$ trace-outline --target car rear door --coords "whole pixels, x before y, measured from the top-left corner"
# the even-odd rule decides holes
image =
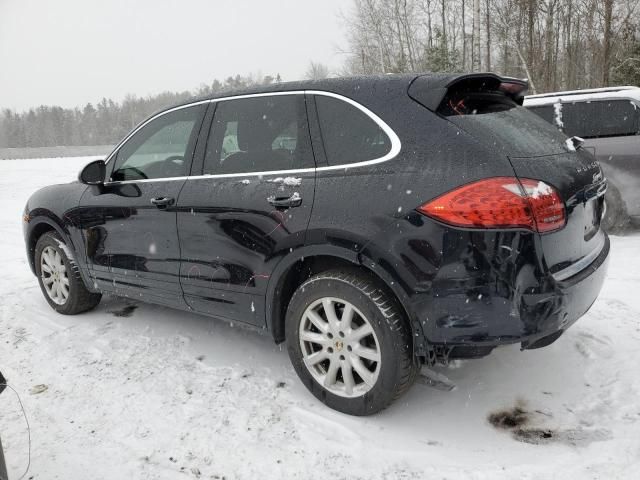
[[[315,164],[311,146],[304,92],[252,95],[214,101],[215,113],[211,123],[203,163],[199,168],[201,175],[192,176],[186,182],[178,198],[177,219],[181,252],[180,279],[186,301],[193,310],[229,320],[239,321],[262,327],[265,323],[265,292],[271,272],[283,256],[304,244],[314,198],[315,182]]]
[[[207,103],[177,108],[159,115],[141,127],[116,150],[108,162],[107,181],[103,187],[88,188],[81,198],[78,219],[85,241],[87,262],[95,284],[102,290],[171,306],[184,306],[184,301],[179,281],[180,256],[176,220],[176,201],[189,173],[201,124],[207,107]]]

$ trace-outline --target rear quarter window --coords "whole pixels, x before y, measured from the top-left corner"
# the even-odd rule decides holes
[[[315,101],[323,143],[329,165],[340,165],[380,159],[389,153],[392,147],[391,140],[378,123],[363,111],[341,99],[322,95],[315,95]]]

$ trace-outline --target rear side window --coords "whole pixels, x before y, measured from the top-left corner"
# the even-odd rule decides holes
[[[316,94],[315,99],[321,133],[327,159],[329,165],[341,165],[379,159],[388,154],[391,149],[391,140],[378,124],[368,115],[358,108],[342,100],[332,97]]]
[[[640,129],[640,112],[637,106],[628,100],[601,100],[588,102],[562,103],[562,115],[566,134],[570,136],[576,136],[587,138],[636,135]]]
[[[263,96],[221,101],[217,103],[216,110],[206,151],[204,169],[204,174],[223,174],[286,170],[314,167],[314,163],[310,143],[304,95],[285,95]]]

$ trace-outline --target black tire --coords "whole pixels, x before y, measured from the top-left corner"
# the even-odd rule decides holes
[[[419,371],[419,365],[413,354],[412,337],[405,318],[394,297],[390,294],[372,277],[356,269],[325,271],[308,279],[295,292],[288,307],[286,318],[286,334],[289,357],[298,375],[309,391],[317,398],[331,408],[350,415],[369,415],[379,412],[395,401],[411,387]],[[324,297],[348,302],[364,315],[374,331],[381,360],[375,383],[366,393],[353,397],[340,396],[332,392],[316,380],[304,363],[300,335],[301,322],[306,311]],[[345,355],[347,347],[351,351],[351,343],[342,351]],[[320,350],[327,350],[326,346]]]
[[[2,447],[1,438],[0,440],[0,480],[7,480],[8,476]]]
[[[620,233],[628,227],[629,223],[629,217],[626,210],[625,204],[619,190],[613,184],[609,183],[605,196],[606,210],[605,215],[602,220],[602,228],[609,233]]]
[[[90,292],[86,287],[75,262],[70,259],[63,247],[65,244],[59,235],[55,232],[47,232],[38,239],[36,246],[34,259],[37,278],[44,296],[51,307],[59,313],[68,315],[72,315],[84,312],[93,309],[101,301],[102,294]],[[56,302],[51,298],[44,285],[41,262],[42,252],[48,248],[55,250],[60,256],[65,268],[68,281],[68,296],[62,304]]]

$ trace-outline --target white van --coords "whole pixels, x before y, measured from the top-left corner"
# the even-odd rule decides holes
[[[606,197],[607,209],[603,223],[604,227],[610,230],[618,230],[625,226],[632,220],[640,220],[640,88],[632,86],[617,87],[558,92],[527,96],[524,101],[524,106],[559,128],[567,135],[580,137],[585,140],[583,147],[589,150],[597,157],[608,180],[608,189]]]

